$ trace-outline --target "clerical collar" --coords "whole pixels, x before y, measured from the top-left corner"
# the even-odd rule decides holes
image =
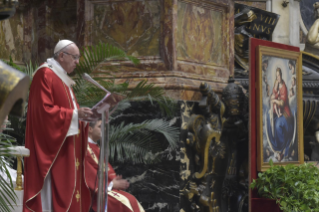
[[[89,136],[88,139],[89,144],[90,143],[97,144],[97,143],[93,141]]]
[[[67,74],[67,73],[58,62],[53,58],[48,58],[47,61],[47,63],[50,69],[54,71],[61,80],[69,87],[72,87],[70,86],[75,85],[75,83]]]

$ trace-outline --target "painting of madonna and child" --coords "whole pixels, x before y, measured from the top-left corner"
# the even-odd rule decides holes
[[[301,158],[300,151],[303,151],[300,144],[301,142],[299,134],[303,132],[300,131],[302,119],[299,113],[302,106],[300,103],[298,106],[298,101],[302,101],[299,94],[301,91],[298,86],[299,77],[303,77],[299,75],[298,62],[298,54],[296,59],[284,58],[277,56],[262,54],[260,60],[261,62],[259,74],[261,85],[259,88],[260,102],[260,126],[262,126],[259,135],[260,159],[264,163],[268,163],[271,158],[274,163],[279,163],[283,164],[288,163],[300,163]]]

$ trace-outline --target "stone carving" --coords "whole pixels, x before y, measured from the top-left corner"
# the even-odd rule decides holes
[[[315,134],[315,141],[310,142],[311,148],[312,146],[311,160],[314,161],[319,161],[319,131],[316,131]]]
[[[316,19],[315,21],[309,30],[307,36],[307,40],[306,44],[305,51],[315,54],[318,54],[319,52],[319,14],[319,2],[315,2],[313,5],[314,9],[314,16]]]
[[[212,212],[229,211],[245,211],[247,196],[248,190],[247,179],[248,175],[247,164],[248,147],[247,144],[247,130],[241,116],[243,109],[245,95],[240,87],[230,80],[228,86],[223,90],[222,101],[217,94],[212,91],[210,87],[205,83],[200,84],[200,90],[202,97],[198,104],[184,102],[182,105],[182,140],[185,146],[181,148],[181,178],[182,180],[180,193],[181,197],[181,211],[208,211]],[[194,113],[197,109],[198,113]]]

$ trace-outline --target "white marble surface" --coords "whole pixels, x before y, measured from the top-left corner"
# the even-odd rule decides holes
[[[9,147],[10,151],[10,152],[12,155],[21,156],[28,156],[26,157],[30,156],[30,150],[26,148],[23,146],[12,146],[14,147]]]
[[[280,17],[275,29],[272,35],[272,41],[285,44],[290,45],[290,11],[289,7],[290,7],[289,3],[287,7],[284,7],[280,4],[282,4],[282,1],[277,0],[273,0],[272,3],[272,12],[280,15]]]
[[[270,12],[272,11],[271,2],[271,0],[267,0],[266,3],[266,10]]]
[[[290,0],[289,7],[290,19],[289,24],[290,22],[290,29],[289,33],[290,39],[290,45],[299,47],[300,45],[300,28],[299,24],[300,18],[300,2],[295,0]]]

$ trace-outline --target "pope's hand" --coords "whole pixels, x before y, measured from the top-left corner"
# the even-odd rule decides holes
[[[123,190],[127,189],[129,186],[129,182],[126,180],[121,178],[123,177],[120,175],[116,176],[113,180],[113,187],[114,189]]]
[[[93,116],[93,114],[90,108],[86,107],[81,107],[80,109],[79,107],[78,114],[78,118],[80,119],[84,119],[89,118],[92,114]]]

